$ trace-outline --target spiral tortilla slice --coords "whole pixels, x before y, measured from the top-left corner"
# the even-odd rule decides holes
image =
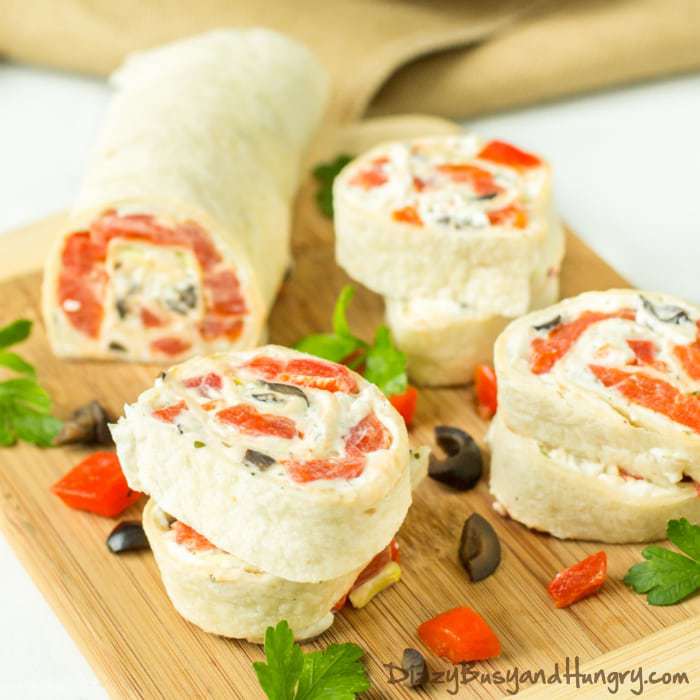
[[[531,438],[549,448],[560,448],[578,458],[615,466],[660,486],[674,485],[686,478],[700,483],[700,309],[668,295],[627,290],[586,293],[512,322],[498,339],[495,348],[495,364],[498,381],[499,415],[509,430],[525,438]]]
[[[470,133],[383,144],[355,159],[341,173],[334,183],[334,201],[337,261],[351,276],[389,299],[448,299],[467,305],[476,314],[514,317],[529,310],[531,278],[540,261],[540,250],[546,245],[551,218],[551,180],[549,168],[540,158],[499,141],[486,141]]]
[[[440,386],[462,384],[472,381],[476,365],[485,363],[491,364],[493,360],[493,346],[497,337],[512,319],[505,316],[476,312],[453,300],[434,298],[430,299],[386,300],[387,323],[398,346],[407,356],[409,375],[416,384],[427,386]],[[536,309],[551,305],[559,299],[559,271],[564,252],[564,234],[560,223],[553,216],[547,241],[542,251],[542,260],[532,275],[530,301],[531,307]]]
[[[490,491],[497,500],[496,509],[531,528],[548,532],[559,538],[591,540],[613,543],[647,542],[664,539],[668,520],[685,517],[693,521],[700,521],[700,493],[692,483],[669,484],[662,486],[633,476],[619,467],[578,458],[563,449],[547,447],[533,439],[520,436],[507,428],[500,409],[490,428],[488,439],[491,448]]]
[[[378,388],[347,368],[282,347],[266,346],[250,352],[230,353],[190,360],[169,370],[133,404],[125,406],[125,415],[112,430],[123,469],[131,488],[150,494],[162,509],[195,529],[217,546],[264,571],[289,580],[306,582],[329,580],[361,566],[387,545],[402,523],[411,502],[412,469],[405,423]]]
[[[97,147],[66,229],[60,231],[46,264],[43,291],[43,311],[52,348],[60,356],[167,362],[194,354],[253,347],[264,332],[265,319],[290,261],[290,205],[297,187],[302,155],[321,117],[328,85],[324,70],[302,45],[265,29],[215,31],[134,55],[111,77],[116,90]]]

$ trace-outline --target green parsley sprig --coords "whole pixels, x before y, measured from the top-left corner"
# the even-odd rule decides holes
[[[408,385],[406,370],[406,357],[393,343],[389,329],[383,324],[377,329],[374,340],[371,345],[354,335],[350,329],[346,314],[347,309],[355,291],[351,285],[347,285],[341,290],[334,309],[332,319],[332,332],[308,335],[294,346],[301,351],[336,362],[344,362],[353,369],[364,367],[364,375],[367,380],[375,384],[388,396],[405,393]]]
[[[350,643],[329,645],[325,650],[306,653],[294,641],[293,633],[284,619],[274,627],[267,627],[264,648],[267,662],[254,662],[254,668],[261,686],[269,700],[354,700],[357,694],[365,691],[371,686],[365,670],[360,660],[364,653],[359,646]]]
[[[51,415],[52,404],[49,395],[37,382],[35,369],[19,355],[7,348],[25,340],[31,333],[32,321],[21,319],[0,328],[0,365],[20,375],[0,382],[0,446],[13,446],[18,439],[41,446],[48,446],[63,424]]]
[[[341,154],[331,161],[318,164],[313,170],[313,174],[318,183],[318,188],[316,192],[316,202],[321,212],[327,217],[332,219],[334,214],[333,207],[333,183],[336,177],[340,172],[353,158],[353,156]]]
[[[700,589],[700,526],[691,524],[686,518],[669,521],[667,527],[667,538],[688,557],[660,546],[648,546],[642,551],[642,555],[647,561],[632,566],[625,577],[624,582],[638,593],[646,593],[648,603],[652,605],[671,605],[680,602]]]

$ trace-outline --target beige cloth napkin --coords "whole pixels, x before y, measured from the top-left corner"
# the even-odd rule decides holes
[[[464,116],[565,94],[700,67],[700,0],[262,0],[3,0],[0,9],[0,53],[17,60],[102,75],[114,68],[127,52],[219,26],[268,26],[299,38],[315,50],[331,72],[335,87],[333,114],[339,120],[355,119],[368,111],[375,114],[420,111],[448,116]]]

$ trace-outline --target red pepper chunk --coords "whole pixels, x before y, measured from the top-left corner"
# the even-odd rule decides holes
[[[110,452],[96,452],[85,458],[51,487],[51,491],[60,498],[69,507],[94,513],[106,517],[115,517],[139,499],[141,494],[130,489],[121,469],[117,454]]]
[[[144,327],[149,328],[154,327],[158,327],[163,325],[163,320],[153,312],[146,308],[142,308],[140,313],[141,321]]]
[[[478,412],[482,419],[487,420],[491,419],[495,414],[497,410],[497,379],[494,369],[488,365],[482,364],[476,366],[474,376],[475,392]]]
[[[627,344],[634,353],[637,362],[652,367],[661,371],[667,371],[668,368],[666,364],[656,358],[657,349],[653,341],[648,340],[628,339]]]
[[[383,163],[376,163],[374,167],[357,172],[349,181],[350,185],[361,187],[366,190],[383,185],[388,181],[388,177],[383,171],[382,167]]]
[[[470,185],[474,191],[476,195],[480,197],[499,194],[502,190],[494,181],[492,173],[477,166],[465,163],[447,163],[436,166],[438,171],[448,176],[453,182],[460,183],[466,183]]]
[[[694,342],[687,345],[682,345],[674,347],[674,353],[682,365],[689,377],[694,380],[700,380],[700,318],[696,323],[698,337]]]
[[[594,311],[585,311],[574,321],[558,325],[551,330],[546,338],[537,337],[532,340],[531,371],[535,374],[541,374],[549,372],[560,359],[565,355],[584,332],[595,323],[609,319],[618,318],[629,320],[635,320],[635,313],[633,309],[623,309],[617,312],[610,313]]]
[[[364,456],[351,457],[312,460],[305,462],[290,461],[285,463],[286,470],[291,479],[298,483],[306,483],[317,480],[352,479],[361,475],[365,465],[365,460]]]
[[[617,368],[594,365],[588,365],[591,371],[605,387],[613,387],[631,402],[659,413],[700,433],[700,397],[690,394],[684,394],[678,389],[664,380],[653,377],[640,372],[632,373],[626,372]]]
[[[528,223],[528,217],[526,212],[518,205],[513,204],[498,210],[487,211],[487,215],[492,225],[509,225],[519,229],[523,229],[527,227]]]
[[[557,574],[548,587],[548,591],[557,608],[567,607],[584,598],[598,592],[605,582],[607,577],[607,556],[604,550],[590,556]]]
[[[481,159],[486,160],[519,169],[526,169],[539,166],[541,162],[540,158],[532,154],[526,152],[508,143],[497,140],[493,140],[486,144],[479,153],[477,157]]]
[[[341,392],[351,394],[357,393],[359,389],[356,379],[350,370],[343,365],[311,359],[301,358],[288,361],[283,370],[275,377],[279,382],[319,389],[331,392]]]
[[[403,418],[409,428],[413,422],[417,405],[418,393],[417,389],[411,386],[407,386],[406,391],[401,394],[395,394],[389,397],[390,402]]]
[[[214,545],[202,535],[181,521],[174,521],[170,526],[175,535],[175,540],[177,544],[185,546],[191,552],[205,551],[215,549]]]
[[[399,222],[417,226],[422,226],[423,222],[415,206],[409,205],[393,211],[392,216],[393,220]]]
[[[175,404],[153,411],[152,416],[162,421],[170,423],[173,422],[176,417],[186,409],[186,405],[184,401],[180,401]]]
[[[221,376],[213,372],[211,372],[206,375],[193,377],[184,380],[183,383],[186,388],[197,388],[206,390],[208,387],[217,390],[221,390],[223,385]]]
[[[288,417],[261,413],[253,406],[246,404],[239,404],[219,411],[216,415],[217,419],[222,423],[236,427],[241,433],[256,436],[274,436],[286,439],[291,439],[297,436],[296,423]]]
[[[457,607],[441,614],[419,626],[418,635],[425,645],[438,656],[449,659],[453,664],[489,659],[499,656],[501,651],[500,643],[494,632],[482,617],[473,610],[467,607]]]

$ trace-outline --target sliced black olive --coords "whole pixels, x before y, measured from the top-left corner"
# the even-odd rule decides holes
[[[176,290],[178,295],[177,299],[174,300],[170,299],[166,301],[167,306],[174,311],[182,315],[186,314],[188,310],[194,308],[197,302],[197,295],[195,287],[193,285],[189,285],[183,289]]]
[[[539,324],[533,326],[533,330],[539,331],[550,330],[561,324],[562,320],[561,315],[557,315],[549,321]]]
[[[490,192],[482,195],[476,198],[479,201],[485,200],[489,200],[493,199],[498,196],[498,192],[493,191],[495,192]]]
[[[310,405],[309,399],[303,390],[296,386],[287,384],[263,381],[262,383],[275,393],[292,396],[296,396],[301,398],[305,401],[307,405]]]
[[[114,445],[113,440],[107,424],[113,420],[101,404],[94,400],[75,410],[64,423],[60,431],[53,440],[54,445],[76,444],[74,443],[87,444]]]
[[[445,459],[441,460],[431,454],[428,473],[430,477],[459,490],[468,490],[474,487],[481,477],[483,470],[483,463],[481,451],[471,436],[459,428],[448,426],[436,426],[435,435],[438,444],[447,455]]]
[[[474,513],[465,521],[461,536],[459,550],[459,557],[473,582],[481,581],[491,575],[499,566],[501,559],[501,547],[498,537],[490,523],[478,514]]]
[[[408,675],[406,680],[409,687],[420,687],[427,683],[429,679],[429,670],[425,659],[419,651],[413,648],[405,648],[402,657],[402,668]]]
[[[128,313],[128,309],[126,303],[123,299],[121,299],[116,301],[115,308],[120,319],[124,319]]]
[[[122,352],[126,352],[127,348],[123,345],[122,344],[115,341],[111,341],[108,346],[109,349],[115,351]]]
[[[640,295],[641,302],[644,308],[660,321],[666,323],[672,323],[677,325],[681,323],[690,322],[691,320],[686,311],[678,306],[670,305],[664,305],[656,306],[651,301]]]
[[[263,470],[264,470],[276,462],[274,458],[261,452],[247,448],[244,458],[245,461]]]
[[[141,523],[137,521],[123,521],[116,526],[109,535],[106,541],[107,547],[111,552],[116,554],[124,552],[140,550],[149,548],[149,544]]]

